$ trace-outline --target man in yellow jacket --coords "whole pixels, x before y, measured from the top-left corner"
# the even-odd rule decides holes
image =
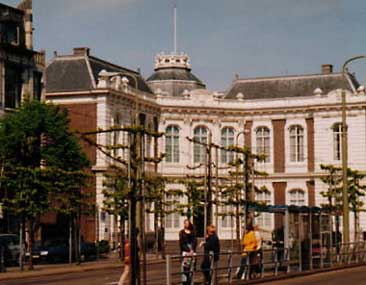
[[[257,246],[257,241],[253,226],[250,223],[247,227],[246,232],[242,241],[242,244],[243,248],[241,261],[240,268],[237,275],[237,279],[241,279],[242,277],[249,260],[249,264],[252,264],[254,259],[256,255]],[[249,270],[249,277],[250,279],[251,275],[252,270]]]

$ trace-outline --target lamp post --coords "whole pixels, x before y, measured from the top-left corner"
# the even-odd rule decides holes
[[[144,165],[144,153],[143,149],[144,145],[143,141],[144,139],[144,134],[140,135],[140,143],[138,143],[137,134],[133,134],[132,139],[129,132],[128,140],[129,138],[129,146],[128,177],[128,186],[131,193],[131,199],[129,202],[129,236],[131,247],[131,267],[130,284],[140,284],[139,264],[137,234],[136,228],[140,226],[140,245],[142,248],[143,270],[143,284],[146,284],[146,258],[144,238],[144,219],[143,221],[144,213],[143,201],[144,197],[143,188],[142,184],[138,190],[137,181],[137,177],[138,175],[142,177]],[[140,147],[141,168],[138,172],[138,166],[133,166],[134,174],[134,182],[132,186],[131,175],[132,177],[132,166],[131,147],[134,147],[133,158],[137,160],[137,147]],[[138,90],[138,81],[136,76],[130,73],[118,73],[119,76],[123,76],[121,82],[127,86],[129,82],[128,78],[126,76],[133,78],[135,82],[135,89]],[[131,122],[135,125],[140,125],[138,113],[138,97],[136,91],[135,98],[135,115]],[[137,205],[137,200],[138,192],[139,190],[142,198],[139,205]],[[136,188],[131,190],[131,187]]]
[[[348,130],[346,118],[346,92],[343,88],[341,93],[342,101],[342,159],[342,189],[343,211],[343,242],[347,243],[350,239],[349,238],[349,209],[348,188],[348,177],[347,173],[348,167],[348,143],[347,138],[348,134]],[[346,60],[342,67],[342,74],[345,79],[347,79],[347,65],[351,62],[360,59],[366,58],[366,55],[359,55],[361,56],[356,56]]]

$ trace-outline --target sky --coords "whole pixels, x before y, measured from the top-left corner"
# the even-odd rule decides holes
[[[155,54],[162,52],[170,53],[173,49],[173,5],[177,3],[178,50],[186,53],[191,57],[192,72],[200,78],[210,90],[223,91],[229,87],[236,74],[243,78],[296,74],[319,73],[321,64],[330,63],[339,71],[344,61],[353,55],[366,54],[365,22],[366,18],[366,0],[360,0],[33,0],[34,36],[34,45],[37,50],[45,49],[49,60],[55,50],[60,54],[70,54],[73,47],[89,46],[92,55],[132,69],[141,68],[142,74],[147,77],[153,72]],[[365,82],[366,68],[366,60],[359,60],[349,68],[356,73],[360,82]],[[0,0],[1,3],[16,6],[21,0]]]

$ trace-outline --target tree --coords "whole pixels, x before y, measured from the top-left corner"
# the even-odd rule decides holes
[[[327,191],[322,191],[321,195],[327,199],[329,203],[321,206],[328,208],[333,212],[337,213],[336,218],[336,229],[339,233],[339,221],[338,217],[342,207],[342,168],[337,166],[329,165],[321,165],[322,170],[326,171],[326,176],[321,177],[321,181],[327,185],[328,185]],[[363,210],[364,203],[361,198],[365,196],[366,186],[361,182],[365,179],[366,175],[357,170],[354,170],[349,168],[347,169],[348,185],[348,199],[350,204],[350,208],[354,214],[354,236],[355,242],[358,238],[359,218],[359,212]]]
[[[104,173],[105,179],[102,186],[104,186],[103,193],[104,197],[103,204],[103,210],[109,214],[119,218],[120,224],[120,257],[123,258],[124,256],[123,243],[126,234],[125,223],[128,219],[128,196],[129,192],[128,183],[128,174],[125,168],[123,168],[117,165],[110,165],[108,170]]]
[[[327,185],[328,185],[328,189],[325,191],[320,192],[320,193],[323,197],[327,199],[328,202],[329,203],[321,206],[329,208],[332,211],[340,210],[341,196],[341,187],[342,179],[341,174],[342,168],[331,165],[325,165],[321,164],[320,166],[321,170],[325,171],[327,175],[325,175],[320,178],[323,183]]]
[[[239,249],[240,247],[240,229],[241,217],[245,216],[245,225],[252,223],[253,215],[250,215],[249,208],[251,206],[256,206],[255,197],[255,192],[267,190],[263,187],[257,187],[254,182],[254,177],[261,177],[269,175],[265,172],[259,171],[255,169],[254,161],[264,161],[265,156],[261,154],[256,154],[252,152],[250,148],[246,147],[230,146],[226,149],[237,154],[237,158],[227,164],[233,168],[233,170],[229,171],[230,180],[226,185],[222,185],[220,204],[233,207],[236,212],[220,213],[219,214],[224,217],[225,215],[234,216],[236,220],[236,237]],[[241,210],[244,205],[244,211]]]
[[[354,214],[354,241],[357,242],[359,238],[359,212],[364,210],[364,203],[361,198],[365,196],[366,186],[361,181],[365,179],[366,175],[357,170],[348,169],[348,191],[350,207]]]
[[[67,111],[62,110],[58,107],[35,101],[25,101],[16,112],[7,114],[0,120],[0,155],[3,172],[2,179],[1,195],[5,209],[17,215],[20,220],[20,236],[24,238],[24,228],[28,227],[29,235],[28,245],[30,253],[30,269],[33,268],[32,252],[33,248],[34,230],[39,220],[40,216],[50,209],[52,195],[56,190],[57,186],[54,182],[54,178],[59,171],[73,171],[80,170],[88,165],[88,161],[77,142],[77,138],[72,135],[69,129],[69,122]],[[22,257],[19,264],[23,268]],[[23,248],[23,240],[20,247]]]
[[[55,189],[53,201],[53,209],[62,214],[68,217],[69,227],[69,263],[72,263],[73,250],[77,263],[80,264],[80,245],[81,247],[80,220],[82,215],[93,215],[95,212],[94,193],[87,193],[85,189],[87,186],[87,182],[90,177],[90,175],[84,171],[76,170],[72,171],[68,171],[57,169],[55,169],[53,176],[53,184]]]

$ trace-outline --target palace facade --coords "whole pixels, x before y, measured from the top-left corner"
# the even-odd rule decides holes
[[[130,124],[132,115],[138,107],[140,122],[149,128],[166,133],[159,143],[159,151],[167,155],[158,170],[163,176],[180,179],[189,176],[204,175],[204,167],[197,167],[205,164],[205,149],[190,142],[187,136],[206,143],[210,135],[214,144],[228,146],[236,144],[250,147],[253,152],[266,154],[266,160],[255,164],[256,169],[267,172],[268,176],[255,178],[256,186],[266,186],[267,190],[256,194],[256,199],[273,205],[300,205],[319,206],[326,202],[320,193],[328,188],[319,178],[325,173],[319,168],[321,164],[341,165],[341,90],[346,90],[349,157],[349,168],[366,171],[366,111],[365,88],[358,83],[354,75],[348,73],[345,77],[341,73],[333,71],[332,65],[322,65],[319,73],[299,75],[258,78],[235,78],[225,92],[213,92],[207,89],[204,83],[192,73],[188,55],[182,54],[160,54],[156,57],[154,73],[145,80],[139,73],[91,56],[88,48],[75,48],[73,55],[55,56],[48,65],[46,71],[46,97],[48,101],[62,105],[69,110],[72,128],[82,131],[109,128],[116,125],[126,126]],[[84,238],[88,240],[102,240],[117,241],[118,221],[103,211],[103,174],[112,162],[107,156],[94,147],[84,143],[84,148],[92,162],[95,175],[94,185],[89,190],[95,192],[99,211],[96,217],[88,217],[84,224]],[[176,240],[184,218],[176,212],[165,217],[165,240]],[[218,162],[220,176],[228,175],[227,165],[233,158],[233,154],[225,151],[213,152],[212,160]],[[213,219],[218,225],[220,238],[231,239],[234,225],[229,217]],[[270,231],[279,225],[270,214],[261,214],[255,220],[262,228]],[[126,137],[101,134],[94,138],[101,146],[125,141]],[[183,184],[167,183],[167,190],[185,190]],[[153,215],[147,215],[146,224],[147,231],[153,231]],[[361,212],[361,232],[366,231],[366,216]],[[153,153],[151,142],[146,142],[148,156]],[[166,200],[184,199],[167,194]],[[230,211],[224,207],[219,212]]]

